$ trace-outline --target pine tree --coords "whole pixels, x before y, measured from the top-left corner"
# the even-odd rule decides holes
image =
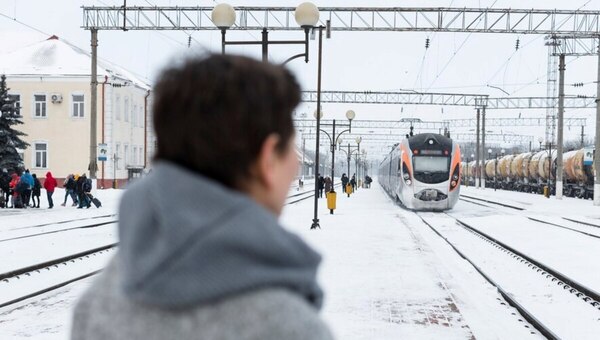
[[[20,113],[20,108],[16,106],[15,101],[10,99],[8,93],[9,89],[6,84],[6,75],[0,76],[0,109],[1,113],[0,120],[0,169],[7,169],[9,172],[23,169],[23,162],[17,150],[18,149],[24,150],[30,145],[20,138],[26,134],[13,128],[13,126],[22,124]]]

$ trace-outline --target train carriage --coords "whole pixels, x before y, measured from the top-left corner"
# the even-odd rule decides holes
[[[451,209],[459,199],[461,173],[460,156],[460,149],[457,143],[447,137],[437,134],[426,133],[413,136],[405,139],[390,152],[381,164],[379,170],[379,182],[389,195],[398,200],[408,209],[432,211],[441,211]]]

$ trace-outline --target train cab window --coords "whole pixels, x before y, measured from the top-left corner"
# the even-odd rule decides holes
[[[413,159],[414,177],[417,181],[430,184],[441,183],[449,180],[449,174],[450,160],[448,157],[432,156],[414,156]]]

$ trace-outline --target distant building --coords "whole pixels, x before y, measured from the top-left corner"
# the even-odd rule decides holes
[[[25,166],[42,178],[50,171],[58,178],[63,178],[70,173],[85,173],[89,175],[91,90],[90,81],[91,58],[86,52],[54,37],[9,53],[0,54],[0,72],[6,75],[10,94],[20,104],[24,125],[17,127],[27,135],[24,139],[31,144],[29,148],[21,151]],[[107,144],[107,160],[98,164],[98,187],[111,188],[115,182],[120,188],[130,177],[137,177],[147,167],[150,155],[154,152],[155,138],[150,127],[150,87],[125,70],[105,62],[98,61],[97,114],[97,143]]]

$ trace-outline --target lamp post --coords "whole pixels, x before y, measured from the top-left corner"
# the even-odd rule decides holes
[[[226,31],[235,24],[236,17],[236,13],[234,8],[228,4],[224,3],[219,4],[214,7],[211,16],[212,21],[221,31],[221,36],[222,54],[225,54],[225,45],[262,45],[262,61],[268,62],[268,47],[270,44],[285,45],[304,45],[305,52],[293,56],[287,59],[283,64],[300,57],[304,57],[306,63],[308,63],[309,53],[309,32],[317,23],[319,19],[319,11],[316,5],[309,2],[305,2],[296,7],[295,13],[295,19],[297,23],[304,31],[305,36],[303,40],[282,40],[274,41],[268,39],[268,32],[266,28],[263,28],[261,41],[226,41]]]
[[[352,120],[355,119],[356,115],[355,111],[349,109],[346,113],[346,117],[348,120],[348,124],[337,123],[334,118],[331,124],[327,123],[321,123],[320,126],[332,126],[332,134],[330,135],[327,131],[319,129],[318,131],[322,132],[329,138],[330,142],[331,154],[332,152],[331,177],[332,183],[331,187],[331,191],[334,192],[334,181],[335,161],[335,157],[336,143],[342,143],[341,135],[346,132],[351,133]],[[340,132],[336,136],[336,126],[347,127],[349,128]],[[330,210],[330,214],[333,214],[333,210]],[[316,110],[315,112],[315,119],[316,117]],[[321,112],[321,119],[323,114]],[[321,133],[317,133],[317,137],[318,135]]]
[[[350,167],[351,157],[354,152],[359,153],[360,153],[360,143],[362,139],[359,136],[356,140],[357,144],[357,146],[352,146],[352,148],[349,142],[347,145],[347,150],[343,150],[341,147],[341,141],[340,144],[340,151],[342,151],[346,153],[347,159],[348,178],[350,178]],[[347,197],[350,197],[349,193]]]

